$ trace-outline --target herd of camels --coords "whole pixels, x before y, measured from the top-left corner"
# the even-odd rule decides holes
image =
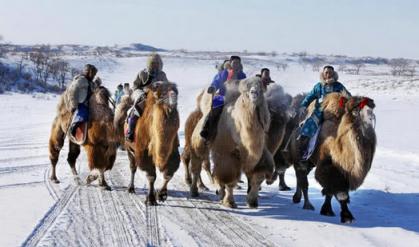
[[[179,135],[180,118],[177,108],[177,98],[178,92],[176,84],[168,82],[155,83],[147,94],[144,112],[137,123],[134,142],[124,142],[124,128],[127,110],[134,102],[126,95],[114,110],[109,103],[110,93],[105,87],[101,86],[95,89],[89,100],[90,115],[88,125],[87,138],[83,146],[87,154],[90,173],[86,179],[87,185],[97,180],[103,188],[110,189],[106,182],[104,173],[113,167],[119,146],[127,151],[131,175],[128,192],[135,193],[134,178],[137,168],[146,172],[149,185],[146,200],[147,205],[157,205],[157,201],[165,201],[168,195],[167,185],[179,167],[181,160],[185,168],[185,182],[189,185],[191,197],[199,197],[199,191],[206,188],[200,176],[202,167],[216,186],[222,205],[232,208],[237,207],[234,198],[234,191],[243,173],[248,179],[247,198],[247,205],[252,208],[258,207],[258,195],[263,181],[270,185],[279,177],[279,190],[290,190],[284,180],[285,169],[293,166],[296,173],[297,184],[293,202],[298,204],[304,195],[304,209],[314,209],[308,198],[308,184],[307,175],[316,166],[315,177],[322,187],[322,194],[326,197],[320,213],[327,216],[334,216],[331,201],[334,196],[339,201],[341,208],[341,223],[351,223],[354,218],[348,207],[349,199],[349,191],[357,189],[363,182],[371,166],[376,146],[376,137],[372,119],[375,105],[373,100],[367,97],[356,96],[348,98],[338,93],[329,93],[323,101],[324,119],[318,138],[318,144],[308,162],[300,162],[297,153],[296,140],[296,128],[304,116],[291,113],[296,111],[304,96],[300,94],[293,97],[283,91],[279,85],[270,85],[267,90],[263,89],[259,77],[226,81],[226,96],[225,105],[218,124],[217,135],[211,143],[205,142],[199,134],[205,117],[210,111],[212,95],[202,90],[197,97],[196,107],[187,118],[185,125],[185,146],[181,155],[179,151]],[[63,146],[72,115],[65,107],[64,97],[61,97],[52,127],[49,143],[49,151],[52,168],[50,180],[58,183],[56,168],[60,151]],[[69,151],[67,160],[74,175],[78,175],[74,164],[80,152],[80,146],[69,141]],[[156,168],[163,174],[164,182],[160,189],[155,189]],[[313,103],[308,109],[307,115],[313,110]],[[286,144],[288,151],[282,152]]]

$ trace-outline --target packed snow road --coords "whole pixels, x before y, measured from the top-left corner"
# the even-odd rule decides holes
[[[352,194],[350,208],[356,219],[352,225],[341,225],[338,217],[326,217],[318,214],[323,201],[320,187],[311,174],[309,195],[316,211],[304,211],[301,204],[292,204],[292,192],[279,192],[277,185],[262,185],[258,209],[248,209],[245,202],[246,186],[235,192],[238,209],[228,209],[219,205],[214,186],[210,184],[205,174],[201,174],[211,191],[201,193],[199,198],[191,199],[183,179],[183,164],[169,184],[169,197],[157,207],[147,207],[144,203],[147,185],[144,173],[138,170],[136,178],[136,194],[127,193],[129,170],[126,153],[119,151],[114,169],[106,175],[113,191],[103,191],[95,185],[90,186],[78,185],[72,176],[66,160],[68,148],[66,143],[60,157],[56,172],[61,184],[51,184],[49,180],[48,139],[50,128],[55,112],[57,97],[43,94],[30,95],[8,94],[0,96],[0,246],[14,246],[23,244],[29,246],[239,246],[342,246],[416,246],[419,239],[419,217],[416,210],[419,200],[419,141],[419,131],[417,114],[419,90],[414,88],[408,92],[399,88],[381,91],[375,87],[384,81],[384,77],[363,75],[357,76],[341,75],[341,81],[355,94],[367,95],[375,99],[376,105],[378,147],[371,170],[361,188]],[[188,113],[194,108],[196,92],[206,85],[215,72],[209,61],[190,59],[164,59],[166,63],[165,71],[172,80],[178,83],[180,92],[179,105],[183,125]],[[309,90],[318,77],[317,73],[304,71],[294,64],[284,73],[272,70],[272,77],[292,94]],[[145,58],[120,59],[120,66],[110,71],[102,67],[104,83],[112,89],[118,83],[130,80],[144,64]],[[87,174],[86,157],[83,150],[77,163],[82,184]],[[295,173],[290,169],[285,176],[289,187],[295,188]],[[244,59],[246,71],[255,71],[265,65],[262,61],[248,65]],[[337,214],[339,205],[334,201],[332,205]],[[179,132],[183,147],[183,126]],[[368,85],[359,84],[368,77]],[[157,189],[162,181],[158,179],[156,183]]]

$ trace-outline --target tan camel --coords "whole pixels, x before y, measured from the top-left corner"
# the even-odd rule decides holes
[[[374,128],[375,120],[375,116],[373,112],[375,105],[373,99],[358,96],[352,97],[348,100],[340,94],[336,93],[332,93],[325,98],[322,106],[324,109],[324,121],[320,133],[317,147],[309,161],[316,166],[315,178],[321,184],[323,188],[322,192],[325,196],[325,201],[321,210],[321,215],[334,216],[331,204],[331,200],[334,195],[341,205],[341,223],[351,223],[354,219],[348,208],[350,190],[356,190],[363,182],[371,166],[376,146],[376,136]],[[292,145],[292,153],[296,154],[296,145]],[[296,179],[307,180],[307,176]],[[304,193],[305,201],[309,200]]]
[[[158,192],[158,199],[163,202],[167,197],[167,185],[179,167],[180,159],[178,150],[179,142],[177,133],[179,126],[179,116],[177,108],[177,96],[178,92],[175,84],[168,82],[155,82],[150,87],[145,104],[144,112],[137,122],[135,130],[135,137],[134,142],[125,142],[125,147],[127,151],[130,162],[131,178],[128,188],[128,192],[135,194],[134,179],[137,167],[146,172],[149,183],[149,189],[146,201],[149,205],[157,205],[155,194],[154,185],[156,178],[156,168],[163,173],[164,179],[164,184]],[[124,117],[117,116],[118,120]],[[117,112],[124,113],[121,109]],[[119,108],[124,109],[123,105]]]

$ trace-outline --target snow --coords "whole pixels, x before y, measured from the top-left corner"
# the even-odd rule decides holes
[[[367,73],[356,75],[340,74],[340,80],[353,94],[369,96],[375,100],[376,106],[378,145],[372,168],[361,188],[351,194],[350,208],[356,219],[352,225],[342,225],[338,217],[326,217],[318,214],[323,201],[321,188],[315,180],[312,172],[309,178],[311,202],[317,210],[313,211],[302,210],[302,205],[292,203],[293,192],[278,192],[277,184],[269,186],[263,184],[258,209],[248,209],[245,202],[246,186],[235,192],[239,209],[228,209],[219,205],[214,192],[215,188],[203,173],[202,178],[211,191],[202,193],[199,199],[189,199],[188,190],[183,181],[183,163],[169,185],[169,199],[153,211],[143,205],[147,182],[143,172],[138,171],[136,177],[136,195],[129,195],[125,192],[128,181],[129,168],[126,153],[119,151],[115,167],[108,176],[114,188],[112,192],[102,191],[95,186],[76,186],[66,162],[67,143],[61,153],[56,173],[61,182],[57,185],[49,183],[48,137],[58,99],[55,95],[43,94],[30,95],[12,94],[0,95],[0,213],[0,246],[17,246],[29,238],[28,244],[68,246],[78,245],[127,244],[144,245],[150,243],[174,246],[248,245],[308,246],[416,246],[419,239],[419,217],[416,212],[419,199],[419,128],[418,122],[419,96],[418,78],[387,76],[385,67],[370,66]],[[198,57],[173,53],[163,53],[164,69],[169,79],[177,83],[179,90],[179,110],[181,118],[180,137],[183,146],[183,129],[185,119],[195,106],[195,98],[198,92],[208,85],[216,72],[214,65],[222,59],[209,56]],[[266,57],[244,58],[244,69],[248,76],[254,75],[263,67],[270,67],[273,80],[282,85],[287,92],[293,95],[310,90],[318,78],[318,73],[309,69],[305,71],[296,63],[290,63],[287,71],[278,71]],[[145,65],[146,57],[116,58],[111,59],[92,57],[79,58],[73,57],[72,64],[82,64],[87,62],[98,64],[99,74],[104,84],[113,92],[119,83],[132,82],[136,75]],[[87,174],[86,158],[83,150],[77,166],[83,180]],[[295,189],[295,173],[290,169],[286,174],[286,182]],[[333,200],[334,213],[340,213],[339,205]],[[156,183],[157,189],[162,182],[160,177]]]

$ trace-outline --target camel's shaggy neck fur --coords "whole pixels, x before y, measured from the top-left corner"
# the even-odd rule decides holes
[[[254,169],[253,168],[252,164],[255,165],[261,157],[265,144],[264,134],[269,128],[270,116],[267,104],[262,93],[258,96],[261,97],[255,102],[251,102],[247,92],[243,92],[236,101],[232,110],[232,115],[238,136],[235,137],[240,139],[241,151],[245,154],[243,163],[246,167],[242,167],[246,170]],[[247,167],[249,164],[252,167]]]
[[[354,190],[362,184],[370,168],[375,151],[376,141],[376,137],[374,129],[371,124],[365,124],[358,111],[354,114],[350,111],[343,116],[338,128],[337,133],[336,140],[331,148],[331,156],[335,164],[339,164],[340,168],[347,174],[350,189]],[[363,110],[368,110],[368,105]]]
[[[165,166],[172,152],[174,142],[177,141],[177,131],[179,127],[179,116],[176,108],[171,108],[163,102],[158,102],[154,94],[150,92],[148,95],[145,109],[142,117],[137,125],[137,133],[139,132],[138,150],[148,149],[148,153],[152,158],[155,165],[160,168]],[[148,146],[144,146],[148,144]]]

